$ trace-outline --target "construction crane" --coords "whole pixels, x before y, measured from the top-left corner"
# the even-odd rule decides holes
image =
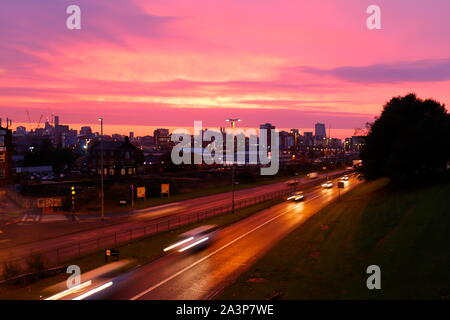
[[[28,110],[27,109],[26,114],[27,112],[28,122],[30,126],[30,130],[33,130],[33,125],[32,124],[30,115]],[[43,114],[41,114],[41,115],[38,122],[37,126],[34,129],[35,130],[39,128],[43,117]]]
[[[43,115],[42,113],[39,119],[38,124],[36,128],[37,129],[40,127],[41,121],[43,117]]]
[[[26,112],[27,114],[28,120],[30,127],[30,131],[32,129],[32,125],[30,115],[28,110]]]

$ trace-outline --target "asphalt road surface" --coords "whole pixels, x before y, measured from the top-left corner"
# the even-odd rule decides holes
[[[211,299],[220,292],[246,270],[259,258],[290,232],[331,202],[338,198],[337,179],[332,189],[326,189],[319,186],[305,192],[305,200],[301,202],[285,202],[262,211],[223,229],[218,231],[216,241],[204,250],[195,252],[171,253],[151,263],[139,267],[112,279],[103,279],[76,293],[68,295],[64,299],[114,299],[127,300],[132,299],[169,300],[173,299],[192,300]],[[340,190],[341,194],[346,193],[361,182],[352,176],[344,188]]]
[[[231,192],[219,194],[191,199],[160,206],[135,211],[133,215],[120,222],[115,224],[72,233],[57,237],[13,246],[6,248],[0,249],[0,262],[19,257],[26,257],[31,252],[51,251],[52,257],[55,256],[54,251],[58,248],[74,246],[81,242],[86,242],[97,239],[100,236],[114,235],[114,233],[137,228],[150,223],[166,220],[168,216],[186,215],[190,213],[202,211],[221,206],[231,205]],[[247,199],[255,198],[262,195],[288,189],[286,182],[277,183],[236,191],[235,198],[236,202]],[[299,185],[312,182],[307,178],[298,178]],[[344,172],[346,170],[339,170],[329,174],[336,174]],[[324,178],[326,174],[320,174],[317,181]]]

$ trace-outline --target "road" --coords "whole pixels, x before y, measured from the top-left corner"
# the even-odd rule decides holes
[[[137,228],[153,223],[167,222],[167,219],[172,219],[178,216],[185,216],[191,213],[204,211],[225,206],[231,206],[231,192],[219,194],[181,201],[165,205],[135,211],[134,215],[121,220],[120,222],[101,227],[75,232],[57,237],[36,241],[29,243],[11,246],[7,248],[0,249],[0,262],[21,257],[26,257],[31,252],[48,252],[45,257],[51,261],[57,260],[56,254],[60,255],[58,259],[76,256],[78,252],[85,253],[102,245],[94,242],[101,236],[110,237],[114,237],[114,234]],[[278,191],[285,190],[289,188],[285,182],[280,182],[247,189],[236,191],[235,196],[236,202],[244,200],[254,199],[263,195],[272,194]],[[300,178],[298,181],[300,185],[313,182],[306,178]],[[125,238],[126,235],[119,239],[121,243],[135,237],[139,236],[135,233],[130,239]],[[324,179],[325,174],[321,174],[316,181],[319,182]],[[84,248],[77,248],[79,243],[84,243]],[[64,248],[68,248],[56,253],[56,248]],[[341,170],[329,174],[339,174],[345,171]]]
[[[177,253],[169,254],[153,262],[132,270],[113,279],[104,279],[93,284],[82,291],[66,296],[66,299],[82,298],[87,299],[115,299],[126,300],[131,299],[170,300],[174,299],[191,300],[211,299],[246,270],[258,259],[294,229],[331,202],[337,199],[339,191],[336,186],[331,189],[324,189],[319,186],[307,191],[305,202],[285,202],[262,211],[219,231],[216,241],[205,250],[194,253]],[[346,193],[361,182],[353,176],[340,193]]]

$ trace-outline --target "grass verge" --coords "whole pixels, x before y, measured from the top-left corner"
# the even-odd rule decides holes
[[[212,187],[198,188],[194,191],[171,195],[170,197],[158,197],[145,200],[136,200],[133,207],[129,205],[121,207],[117,205],[117,201],[112,202],[111,200],[106,201],[106,208],[109,213],[117,214],[126,213],[138,209],[150,208],[175,202],[224,193],[231,192],[233,186],[229,185],[224,185],[226,186]],[[235,191],[246,189],[256,188],[257,187],[301,178],[303,176],[273,176],[275,177],[264,178],[255,182],[239,184],[235,186]],[[93,212],[87,208],[84,208],[80,210],[79,214],[84,214],[89,215]]]
[[[362,185],[344,196],[342,202],[337,202],[326,207],[289,235],[216,298],[221,299],[268,299],[272,298],[287,299],[450,299],[450,244],[448,232],[450,228],[450,197],[450,183],[438,183],[434,185],[397,189],[386,184],[385,180]],[[368,290],[366,286],[368,275],[365,271],[369,265],[378,265],[381,269],[381,290]]]
[[[281,199],[275,199],[244,208],[236,211],[235,214],[227,213],[206,219],[199,222],[187,225],[165,232],[156,235],[143,238],[118,246],[116,249],[120,250],[120,255],[121,259],[130,259],[134,262],[128,265],[122,272],[132,268],[149,262],[161,256],[164,248],[169,244],[175,241],[178,235],[193,228],[206,224],[214,224],[222,227],[234,223],[260,211],[281,202]],[[0,300],[13,299],[40,299],[54,293],[52,292],[47,292],[46,288],[62,281],[67,280],[68,275],[64,274],[39,280],[30,284],[22,286],[17,285],[0,287]],[[83,273],[99,267],[105,264],[104,259],[103,250],[65,262],[66,265],[78,265],[81,269]]]

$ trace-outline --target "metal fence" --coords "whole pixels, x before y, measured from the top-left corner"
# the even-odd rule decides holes
[[[8,261],[20,266],[24,267],[32,254],[40,254],[48,267],[58,265],[68,260],[88,254],[99,250],[117,246],[140,238],[177,228],[181,226],[200,221],[204,219],[231,211],[231,201],[229,204],[187,214],[177,214],[163,218],[159,221],[155,222],[151,222],[138,227],[131,228],[123,231],[110,233],[99,237],[82,241],[48,250],[40,251],[30,251],[29,255],[21,256],[11,256]],[[286,189],[268,193],[247,199],[235,201],[235,209],[237,210],[270,200],[284,198],[298,190],[312,187],[322,182],[326,178],[319,178],[315,180],[298,186],[288,187]],[[331,179],[339,175],[334,175],[329,177]],[[0,272],[2,271],[3,265],[0,265]]]

